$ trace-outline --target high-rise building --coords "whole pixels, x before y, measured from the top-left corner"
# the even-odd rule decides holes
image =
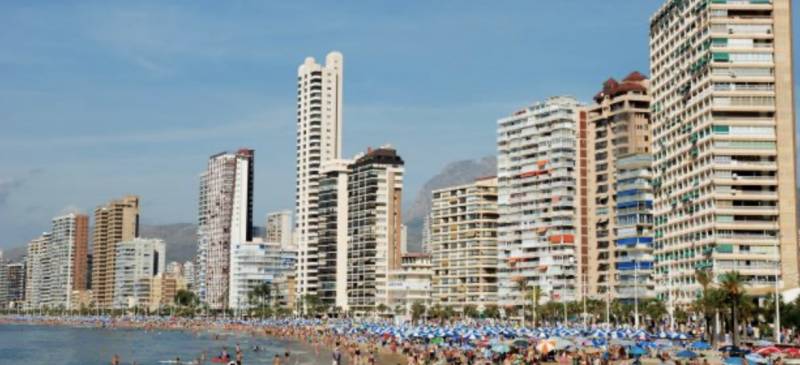
[[[85,290],[85,284],[87,265],[88,237],[88,216],[74,213],[53,218],[51,232],[45,234],[29,243],[27,261],[28,265],[26,295],[28,308],[34,309],[43,308],[59,308],[68,309],[72,308],[72,297],[75,290]]]
[[[265,242],[278,242],[286,249],[291,249],[294,245],[292,234],[293,232],[293,228],[291,211],[280,211],[267,214],[265,230]]]
[[[135,196],[126,196],[121,199],[111,201],[105,205],[97,207],[94,212],[95,218],[93,233],[92,278],[92,294],[97,308],[107,309],[112,307],[114,296],[114,276],[116,269],[115,263],[116,253],[116,245],[120,242],[133,240],[139,236],[139,198]]]
[[[737,271],[744,277],[748,293],[761,294],[773,291],[777,274],[784,288],[798,287],[798,266],[796,209],[795,128],[792,59],[791,1],[690,0],[686,1],[668,1],[652,16],[650,24],[650,46],[653,152],[654,157],[656,290],[661,298],[674,302],[688,302],[695,298],[700,289],[695,277],[696,270],[706,270],[716,278],[725,272]]]
[[[26,259],[25,298],[25,308],[29,310],[34,309],[40,309],[44,308],[46,297],[45,283],[47,282],[46,274],[49,261],[46,252],[46,247],[50,239],[50,233],[44,233],[39,237],[35,238],[28,243]]]
[[[7,261],[3,257],[3,253],[0,249],[0,309],[4,309],[8,307],[9,301],[9,288],[8,265]]]
[[[48,273],[50,280],[45,284],[50,297],[43,302],[50,307],[62,306],[66,308],[72,308],[71,297],[73,290],[86,290],[86,264],[88,248],[88,215],[71,213],[53,219],[50,239],[46,247],[49,265],[44,268]]]
[[[227,309],[229,295],[228,286],[231,255],[230,256],[231,243],[252,241],[252,220],[254,151],[249,149],[241,149],[234,153],[220,153],[209,157],[207,170],[201,175],[198,228],[198,275],[197,290],[200,300],[208,304],[211,309]]]
[[[330,160],[340,158],[342,145],[342,123],[343,57],[340,52],[331,52],[326,57],[326,65],[317,64],[313,58],[308,57],[298,70],[297,125],[297,149],[295,219],[298,249],[297,288],[300,295],[316,294],[318,282],[317,276],[318,236],[318,194],[321,165]]]
[[[21,308],[25,298],[25,267],[23,263],[11,263],[7,265],[6,273],[7,283],[7,302],[10,308]]]
[[[182,264],[183,271],[183,275],[186,281],[187,289],[194,290],[196,286],[196,273],[195,266],[193,261],[187,261]]]
[[[278,242],[265,242],[256,241],[250,242],[234,243],[231,255],[230,294],[229,302],[231,308],[242,309],[251,308],[253,303],[249,295],[256,287],[265,283],[271,285],[275,283],[279,278],[286,275],[295,270],[297,253],[293,250],[286,250]]]
[[[588,229],[586,181],[587,177],[586,140],[586,113],[582,104],[570,97],[553,97],[544,102],[536,103],[498,121],[498,283],[498,299],[502,305],[522,305],[523,292],[539,286],[545,300],[575,300],[581,294],[588,265]]]
[[[319,183],[318,202],[318,260],[317,275],[318,279],[317,294],[321,302],[325,305],[345,312],[349,311],[347,289],[348,245],[348,179],[350,172],[351,160],[336,159],[329,161],[322,165]]]
[[[155,276],[164,272],[166,255],[164,241],[157,239],[145,239],[137,238],[132,240],[120,242],[115,245],[115,281],[113,303],[113,307],[117,309],[123,309],[136,307],[149,308],[152,282]]]
[[[434,274],[432,286],[435,303],[454,307],[458,311],[462,311],[467,304],[482,309],[489,304],[497,304],[497,293],[498,289],[497,266],[498,255],[497,246],[497,179],[492,177],[478,179],[472,183],[438,189],[432,192],[431,231],[431,239],[432,265]]]
[[[398,269],[401,263],[402,205],[402,195],[404,168],[404,162],[391,146],[384,146],[356,157],[350,167],[347,183],[348,196],[347,215],[347,230],[348,234],[347,251],[347,284],[348,308],[352,311],[363,314],[374,309],[380,304],[388,305],[387,288],[389,271]]]
[[[651,174],[649,153],[652,140],[650,136],[650,96],[648,92],[649,81],[640,73],[632,72],[621,81],[610,79],[604,83],[601,91],[594,96],[595,104],[588,108],[588,155],[591,161],[588,194],[590,223],[589,228],[589,251],[588,294],[599,298],[633,300],[634,286],[640,291],[640,297],[653,295],[649,272],[653,266],[652,248],[652,224],[653,194],[650,185]],[[634,275],[641,285],[633,285]]]
[[[430,213],[426,214],[423,220],[421,243],[420,252],[431,254],[430,240],[431,242],[431,217]]]

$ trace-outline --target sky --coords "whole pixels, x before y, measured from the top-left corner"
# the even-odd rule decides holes
[[[648,22],[661,0],[468,1],[276,1],[5,1],[0,4],[0,182],[0,248],[22,245],[47,229],[53,216],[72,211],[90,212],[98,205],[125,194],[138,194],[142,200],[142,223],[161,224],[196,221],[199,177],[212,153],[246,147],[256,149],[254,219],[260,224],[268,211],[293,208],[294,193],[296,69],[308,55],[320,60],[331,50],[344,53],[344,157],[349,157],[369,147],[392,143],[406,162],[405,201],[409,203],[423,183],[449,162],[495,154],[495,121],[532,102],[553,95],[573,95],[587,102],[608,77],[622,78],[633,69],[648,73]]]

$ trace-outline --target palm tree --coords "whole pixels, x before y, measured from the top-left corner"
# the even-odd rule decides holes
[[[539,302],[542,295],[542,291],[540,287],[536,285],[532,287],[531,296],[531,297],[533,304],[532,309],[532,313],[533,327],[536,327],[537,323],[537,314],[536,310]]]
[[[425,314],[426,308],[424,304],[420,302],[416,302],[412,304],[411,309],[412,320],[415,321],[419,320]]]
[[[384,303],[379,303],[376,308],[378,316],[380,316],[387,312],[388,308]]]
[[[263,282],[251,290],[248,294],[248,298],[251,304],[257,304],[259,308],[260,315],[263,319],[265,310],[264,306],[266,302],[267,304],[271,298],[271,287],[270,283]]]
[[[722,275],[720,281],[720,286],[726,295],[728,303],[730,303],[732,312],[732,323],[733,329],[732,342],[734,346],[738,346],[737,331],[738,333],[738,310],[742,299],[744,295],[744,289],[745,281],[738,271],[732,271]]]
[[[466,318],[476,318],[478,315],[478,311],[475,305],[468,304],[463,307],[462,315]]]
[[[710,313],[709,286],[712,281],[712,277],[710,272],[706,270],[697,269],[695,273],[695,277],[697,282],[701,285],[702,289],[702,298],[699,298],[698,309],[701,309],[704,317],[705,323],[705,331],[709,336],[711,335],[710,320]],[[713,340],[709,342],[713,342]]]
[[[525,326],[525,303],[527,296],[527,280],[522,276],[518,276],[513,278],[513,280],[517,286],[521,294],[522,302],[522,325]]]
[[[494,304],[489,304],[484,308],[483,312],[483,316],[487,318],[499,318],[500,314],[499,308]]]

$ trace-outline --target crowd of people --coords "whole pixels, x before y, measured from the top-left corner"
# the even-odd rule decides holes
[[[625,328],[605,329],[598,327],[571,327],[527,328],[488,321],[473,321],[469,323],[435,323],[399,324],[387,321],[367,320],[274,319],[260,320],[125,316],[120,317],[88,316],[53,317],[20,315],[0,317],[0,323],[21,323],[83,327],[139,329],[144,330],[178,330],[196,332],[229,332],[254,336],[264,336],[305,344],[320,363],[363,365],[383,364],[387,365],[502,364],[507,365],[553,363],[564,365],[605,365],[610,363],[638,365],[644,359],[670,365],[704,365],[722,362],[715,351],[697,351],[696,356],[681,356],[677,351],[688,349],[699,340],[686,333],[650,333],[640,329]],[[211,362],[230,364],[244,364],[244,352],[237,343],[234,353],[229,353],[224,347],[218,356],[210,358],[205,354],[184,364],[204,364]],[[295,365],[289,352],[273,354],[272,365]],[[249,350],[254,353],[261,351],[257,345]],[[119,358],[114,357],[112,364],[120,364]],[[182,363],[179,358],[174,363]]]

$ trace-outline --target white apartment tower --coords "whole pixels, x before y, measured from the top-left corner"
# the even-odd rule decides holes
[[[296,192],[295,213],[298,250],[297,281],[297,290],[300,295],[316,294],[318,282],[317,276],[318,254],[318,196],[321,165],[330,160],[340,158],[342,145],[342,101],[343,79],[343,55],[338,52],[331,52],[326,57],[325,65],[317,64],[312,57],[308,57],[298,69],[297,116]]]
[[[783,288],[798,287],[798,262],[795,183],[795,119],[793,90],[791,0],[669,0],[652,16],[650,26],[650,47],[654,173],[654,220],[656,291],[662,299],[685,303],[693,300],[701,289],[695,278],[696,270],[707,270],[715,279],[726,272],[737,271],[745,278],[748,293],[757,295],[772,292],[777,275]]]
[[[497,232],[498,268],[498,299],[501,305],[522,305],[522,293],[534,287],[540,287],[544,298],[558,301],[574,300],[580,296],[585,285],[588,262],[586,200],[587,163],[585,150],[586,114],[582,104],[570,97],[553,97],[543,102],[536,103],[498,121],[498,211],[499,215]]]
[[[252,241],[252,216],[254,151],[249,149],[241,149],[234,153],[220,153],[210,157],[207,169],[201,176],[199,205],[198,240],[197,291],[201,300],[206,303],[213,309],[228,309],[228,287],[231,255],[230,254],[231,244]]]
[[[149,239],[135,238],[134,240],[121,242],[115,246],[115,263],[113,307],[117,309],[140,307],[148,308],[150,304],[151,287],[155,276],[165,272],[165,242],[159,239]]]
[[[291,211],[286,210],[286,211],[273,212],[268,214],[266,218],[265,233],[265,242],[278,242],[285,249],[289,249],[294,246],[293,237],[292,238],[293,232]]]

